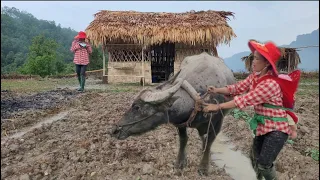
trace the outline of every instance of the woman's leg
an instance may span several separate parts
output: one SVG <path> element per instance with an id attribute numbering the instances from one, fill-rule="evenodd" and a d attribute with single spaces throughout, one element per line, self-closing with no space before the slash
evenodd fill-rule
<path id="1" fill-rule="evenodd" d="M 86 65 L 82 65 L 81 68 L 80 74 L 81 80 L 81 91 L 85 90 L 84 89 L 85 83 L 85 77 Z"/>
<path id="2" fill-rule="evenodd" d="M 253 139 L 253 143 L 251 149 L 250 158 L 252 165 L 253 168 L 256 173 L 257 177 L 258 180 L 261 180 L 262 178 L 262 176 L 260 172 L 259 174 L 257 162 L 257 158 L 259 155 L 261 151 L 264 139 L 264 136 L 257 136 Z"/>
<path id="3" fill-rule="evenodd" d="M 276 172 L 274 164 L 273 164 L 284 145 L 288 138 L 288 134 L 278 131 L 274 131 L 270 132 L 265 135 L 261 151 L 257 159 L 258 167 L 258 168 L 265 180 L 276 180 Z"/>
<path id="4" fill-rule="evenodd" d="M 80 88 L 77 89 L 78 91 L 79 89 L 80 91 L 81 86 L 81 80 L 80 75 L 81 69 L 81 65 L 76 64 L 75 67 L 76 65 L 76 72 L 78 80 L 80 87 Z"/>

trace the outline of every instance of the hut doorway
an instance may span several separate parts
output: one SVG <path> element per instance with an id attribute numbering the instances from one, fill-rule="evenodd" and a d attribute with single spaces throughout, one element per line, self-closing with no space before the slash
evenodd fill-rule
<path id="1" fill-rule="evenodd" d="M 151 54 L 151 71 L 152 83 L 159 83 L 168 80 L 170 74 L 174 72 L 175 49 L 175 44 L 173 43 L 166 42 L 159 45 L 155 45 L 151 46 L 150 52 Z"/>

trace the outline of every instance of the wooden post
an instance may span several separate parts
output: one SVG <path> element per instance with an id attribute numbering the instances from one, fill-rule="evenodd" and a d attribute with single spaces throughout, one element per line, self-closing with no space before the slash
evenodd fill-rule
<path id="1" fill-rule="evenodd" d="M 142 57 L 142 62 L 141 60 L 142 64 L 142 69 L 141 67 L 142 71 L 142 77 L 143 75 L 142 80 L 142 85 L 144 88 L 145 82 L 145 74 L 144 70 L 145 72 L 144 67 L 144 52 L 145 46 L 143 46 L 142 49 L 142 55 L 141 53 Z"/>
<path id="2" fill-rule="evenodd" d="M 104 84 L 108 84 L 108 76 L 106 76 L 106 64 L 105 51 L 105 47 L 106 46 L 102 45 L 102 49 L 103 59 L 103 75 L 102 80 Z"/>
<path id="3" fill-rule="evenodd" d="M 215 47 L 213 47 L 213 56 L 219 57 L 218 56 L 217 48 Z"/>
<path id="4" fill-rule="evenodd" d="M 104 52 L 105 48 L 103 44 L 102 46 L 103 60 L 103 76 L 105 76 L 105 50 Z"/>

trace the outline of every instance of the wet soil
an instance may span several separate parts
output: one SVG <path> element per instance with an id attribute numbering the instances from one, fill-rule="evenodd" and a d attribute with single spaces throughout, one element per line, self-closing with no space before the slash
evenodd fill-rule
<path id="1" fill-rule="evenodd" d="M 251 133 L 244 121 L 234 119 L 230 114 L 225 118 L 222 133 L 212 147 L 212 160 L 210 164 L 210 172 L 208 177 L 198 176 L 197 169 L 201 159 L 201 142 L 196 130 L 188 129 L 189 139 L 187 149 L 188 165 L 180 175 L 175 172 L 174 165 L 179 146 L 177 131 L 171 124 L 164 125 L 151 132 L 135 137 L 131 137 L 122 141 L 111 138 L 109 134 L 112 125 L 120 119 L 122 114 L 127 110 L 136 94 L 136 91 L 124 92 L 120 91 L 108 92 L 88 91 L 80 94 L 71 89 L 63 89 L 30 95 L 17 95 L 7 92 L 2 92 L 1 108 L 5 113 L 1 114 L 1 118 L 14 119 L 14 130 L 10 120 L 0 122 L 3 130 L 7 130 L 6 136 L 3 132 L 1 138 L 6 141 L 1 144 L 1 179 L 110 179 L 114 180 L 139 179 L 198 179 L 241 180 L 248 176 L 242 175 L 244 171 L 249 172 L 247 159 L 252 141 Z M 306 154 L 307 149 L 314 148 L 319 149 L 319 110 L 314 109 L 320 105 L 318 97 L 303 96 L 299 98 L 296 107 L 300 120 L 298 136 L 293 145 L 287 144 L 280 154 L 276 165 L 279 172 L 279 180 L 300 179 L 308 180 L 319 179 L 319 163 Z M 63 116 L 55 116 L 63 112 L 68 112 Z M 20 132 L 24 132 L 21 136 L 13 136 Z M 230 157 L 234 157 L 235 163 L 232 162 Z M 38 122 L 47 122 L 39 126 Z M 253 110 L 248 108 L 248 112 Z"/>
<path id="2" fill-rule="evenodd" d="M 5 135 L 9 135 L 18 131 L 22 128 L 30 126 L 44 119 L 44 117 L 56 114 L 58 112 L 63 109 L 72 105 L 74 100 L 76 96 L 80 96 L 81 94 L 73 90 L 67 89 L 63 89 L 59 90 L 55 90 L 33 94 L 24 95 L 9 91 L 1 91 L 1 128 L 2 130 L 1 137 Z"/>
<path id="3" fill-rule="evenodd" d="M 118 141 L 110 137 L 109 133 L 112 125 L 117 121 L 129 106 L 135 94 L 130 92 L 116 93 L 103 93 L 87 92 L 80 96 L 78 105 L 75 111 L 67 115 L 62 119 L 51 124 L 47 124 L 26 133 L 21 137 L 7 139 L 5 143 L 1 145 L 1 179 L 17 179 L 21 178 L 40 179 L 135 179 L 139 178 L 144 179 L 212 179 L 213 176 L 223 180 L 229 180 L 233 179 L 222 168 L 218 168 L 212 161 L 210 176 L 206 177 L 202 177 L 198 176 L 197 169 L 201 156 L 201 142 L 196 131 L 189 130 L 190 138 L 188 145 L 188 167 L 183 171 L 181 175 L 177 175 L 173 167 L 174 162 L 178 151 L 178 138 L 176 130 L 172 125 L 164 125 L 156 130 L 137 137 L 132 137 L 123 141 Z"/>

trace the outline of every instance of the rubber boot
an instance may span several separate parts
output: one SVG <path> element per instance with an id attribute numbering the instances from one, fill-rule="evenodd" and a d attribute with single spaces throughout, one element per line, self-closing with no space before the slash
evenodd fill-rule
<path id="1" fill-rule="evenodd" d="M 259 172 L 260 170 L 261 174 L 265 179 L 266 180 L 278 180 L 276 176 L 276 172 L 274 164 L 271 168 L 263 168 L 259 167 Z"/>
<path id="2" fill-rule="evenodd" d="M 82 93 L 84 91 L 85 81 L 85 77 L 86 76 L 82 75 L 80 76 L 81 80 L 80 87 L 81 85 L 80 90 Z"/>
<path id="3" fill-rule="evenodd" d="M 79 76 L 77 76 L 79 84 L 80 87 L 76 90 L 79 91 L 81 90 L 81 77 Z"/>
<path id="4" fill-rule="evenodd" d="M 253 148 L 252 150 L 251 148 L 250 158 L 252 166 L 256 174 L 256 176 L 257 180 L 263 180 L 263 177 L 260 171 L 259 171 L 256 159 L 254 156 Z"/>

